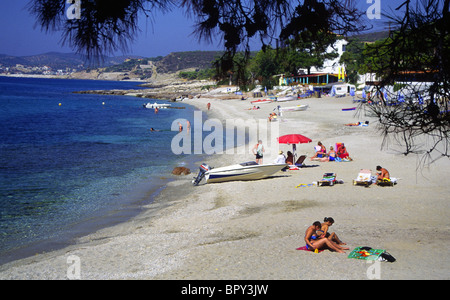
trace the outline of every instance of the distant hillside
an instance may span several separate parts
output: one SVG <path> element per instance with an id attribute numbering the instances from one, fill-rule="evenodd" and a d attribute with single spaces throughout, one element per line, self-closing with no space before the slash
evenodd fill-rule
<path id="1" fill-rule="evenodd" d="M 28 63 L 29 62 L 25 59 L 21 57 L 12 56 L 3 54 L 0 54 L 0 64 L 6 67 L 14 66 L 17 64 L 21 64 L 23 65 Z"/>
<path id="2" fill-rule="evenodd" d="M 18 64 L 30 67 L 42 67 L 47 66 L 53 69 L 64 69 L 68 68 L 81 69 L 96 65 L 107 66 L 123 63 L 126 59 L 131 57 L 135 58 L 138 56 L 105 57 L 103 61 L 98 62 L 94 61 L 89 61 L 82 55 L 71 53 L 66 53 L 51 52 L 42 54 L 29 56 L 13 56 L 0 54 L 0 65 L 7 67 L 13 67 Z"/>
<path id="3" fill-rule="evenodd" d="M 142 64 L 142 61 L 137 61 L 140 59 L 151 62 L 156 66 L 158 73 L 172 73 L 189 68 L 204 69 L 211 67 L 211 62 L 221 55 L 223 52 L 215 51 L 189 51 L 187 52 L 174 52 L 164 57 L 146 58 L 135 56 L 104 57 L 104 60 L 99 62 L 95 61 L 89 61 L 82 55 L 71 53 L 63 53 L 51 52 L 37 55 L 27 56 L 15 56 L 0 54 L 0 64 L 4 67 L 14 67 L 19 64 L 28 67 L 41 67 L 48 66 L 55 70 L 69 68 L 74 69 L 99 68 L 111 67 L 111 69 L 120 69 L 120 71 L 131 71 L 134 66 L 133 61 L 136 61 L 136 64 Z M 130 58 L 132 61 L 130 64 Z M 107 70 L 110 72 L 113 70 Z"/>
<path id="4" fill-rule="evenodd" d="M 157 68 L 157 72 L 162 73 L 171 73 L 191 68 L 202 69 L 206 69 L 212 67 L 211 63 L 223 53 L 219 51 L 189 51 L 187 52 L 177 52 L 171 53 L 163 58 L 159 61 L 155 63 Z"/>
<path id="5" fill-rule="evenodd" d="M 351 37 L 354 38 L 355 38 L 363 42 L 373 42 L 387 38 L 389 35 L 389 31 L 383 31 L 379 32 L 374 32 L 356 35 L 354 36 Z"/>

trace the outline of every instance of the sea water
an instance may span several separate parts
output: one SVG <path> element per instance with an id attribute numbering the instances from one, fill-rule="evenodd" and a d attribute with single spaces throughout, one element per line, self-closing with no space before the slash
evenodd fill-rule
<path id="1" fill-rule="evenodd" d="M 172 122 L 178 118 L 189 119 L 193 116 L 193 107 L 182 103 L 173 103 L 172 106 L 185 107 L 185 109 L 160 109 L 158 113 L 143 107 L 144 102 L 165 102 L 126 96 L 112 96 L 72 93 L 85 90 L 128 89 L 140 88 L 133 82 L 124 82 L 0 77 L 0 264 L 15 259 L 42 251 L 46 251 L 58 244 L 68 243 L 73 236 L 80 233 L 73 229 L 83 224 L 91 224 L 92 229 L 101 224 L 118 222 L 117 217 L 105 222 L 105 215 L 125 215 L 120 213 L 132 207 L 140 207 L 144 198 L 151 201 L 148 196 L 149 191 L 157 192 L 160 187 L 165 184 L 175 166 L 186 164 L 187 156 L 173 154 L 170 148 L 171 140 L 178 133 L 170 130 Z M 135 189 L 144 186 L 146 191 L 137 196 Z M 149 128 L 154 128 L 159 131 L 151 132 Z"/>

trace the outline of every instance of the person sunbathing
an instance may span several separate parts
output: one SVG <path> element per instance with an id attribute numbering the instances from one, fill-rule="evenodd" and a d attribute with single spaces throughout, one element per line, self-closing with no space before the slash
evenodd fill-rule
<path id="1" fill-rule="evenodd" d="M 344 126 L 367 126 L 369 125 L 369 121 L 364 121 L 366 122 L 362 122 L 350 123 L 344 124 Z"/>
<path id="2" fill-rule="evenodd" d="M 349 153 L 348 153 L 346 148 L 343 142 L 339 147 L 337 151 L 337 156 L 342 159 L 344 159 L 353 160 L 349 157 Z"/>
<path id="3" fill-rule="evenodd" d="M 317 233 L 317 231 L 321 229 L 321 224 L 318 220 L 312 224 L 312 225 L 308 227 L 305 233 L 305 236 L 304 241 L 305 239 L 307 249 L 313 251 L 316 249 L 320 250 L 327 247 L 337 252 L 341 253 L 345 253 L 344 249 L 345 250 L 349 250 L 349 248 L 344 248 L 327 238 L 321 238 Z"/>
<path id="4" fill-rule="evenodd" d="M 330 150 L 327 155 L 326 157 L 320 159 L 321 162 L 334 161 L 335 161 L 336 155 L 336 153 L 333 147 L 334 146 L 330 146 Z"/>
<path id="5" fill-rule="evenodd" d="M 288 151 L 287 154 L 286 163 L 290 165 L 293 165 L 294 163 L 294 157 L 291 151 Z"/>
<path id="6" fill-rule="evenodd" d="M 330 217 L 325 217 L 324 219 L 324 223 L 321 224 L 321 229 L 317 231 L 317 234 L 320 236 L 325 237 L 338 244 L 339 245 L 346 245 L 346 243 L 342 242 L 338 237 L 335 232 L 332 232 L 331 235 L 328 231 L 329 227 L 333 225 L 334 221 L 334 219 Z"/>
<path id="7" fill-rule="evenodd" d="M 326 147 L 319 141 L 317 146 L 319 149 L 310 159 L 312 160 L 316 158 L 322 158 L 326 156 Z"/>
<path id="8" fill-rule="evenodd" d="M 376 169 L 379 173 L 377 177 L 377 181 L 380 180 L 389 179 L 390 181 L 390 175 L 387 169 L 380 167 L 382 166 L 377 166 Z"/>
<path id="9" fill-rule="evenodd" d="M 356 122 L 358 123 L 349 123 L 343 125 L 345 126 L 358 126 L 362 123 L 360 122 Z"/>

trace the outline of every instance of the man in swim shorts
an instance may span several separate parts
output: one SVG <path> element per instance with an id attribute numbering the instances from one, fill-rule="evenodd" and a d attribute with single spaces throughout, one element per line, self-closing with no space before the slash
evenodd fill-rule
<path id="1" fill-rule="evenodd" d="M 256 157 L 256 163 L 261 164 L 263 163 L 263 158 L 264 148 L 262 144 L 262 140 L 258 140 L 258 144 L 256 144 L 252 150 L 253 153 Z"/>

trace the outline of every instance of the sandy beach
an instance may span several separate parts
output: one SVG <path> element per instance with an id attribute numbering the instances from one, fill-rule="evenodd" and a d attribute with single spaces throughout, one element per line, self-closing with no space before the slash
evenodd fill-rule
<path id="1" fill-rule="evenodd" d="M 449 196 L 450 161 L 444 157 L 431 165 L 417 169 L 419 157 L 414 155 L 403 156 L 392 149 L 381 149 L 382 138 L 376 129 L 376 122 L 365 116 L 341 109 L 355 106 L 351 97 L 339 98 L 322 97 L 286 102 L 282 106 L 309 104 L 307 111 L 287 112 L 278 122 L 280 135 L 298 132 L 312 139 L 312 143 L 297 145 L 297 153 L 313 156 L 313 148 L 319 140 L 328 148 L 338 142 L 345 142 L 353 162 L 321 162 L 306 160 L 308 167 L 279 173 L 270 178 L 256 181 L 241 181 L 191 186 L 192 175 L 176 177 L 152 204 L 147 205 L 145 212 L 125 223 L 104 229 L 79 239 L 76 245 L 53 252 L 40 254 L 0 266 L 0 279 L 69 279 L 74 262 L 78 258 L 80 279 L 195 279 L 280 280 L 313 279 L 369 279 L 368 272 L 372 264 L 365 261 L 346 258 L 351 249 L 342 254 L 326 250 L 318 254 L 295 249 L 305 245 L 304 238 L 305 230 L 315 221 L 323 221 L 324 217 L 334 217 L 335 223 L 331 228 L 350 249 L 361 246 L 385 249 L 397 259 L 394 263 L 381 262 L 376 274 L 378 279 L 450 279 L 450 258 L 444 255 L 450 245 Z M 251 110 L 251 100 L 222 100 L 203 96 L 185 102 L 206 111 L 206 103 L 211 102 L 211 110 L 207 112 L 209 118 L 266 120 L 277 104 L 260 104 L 260 110 Z M 392 176 L 400 179 L 395 187 L 381 187 L 372 185 L 368 188 L 351 184 L 361 169 L 371 169 L 374 174 L 377 164 L 387 168 Z M 246 154 L 217 154 L 209 156 L 205 162 L 214 168 L 255 159 L 246 149 Z M 296 188 L 300 184 L 309 184 L 321 179 L 324 172 L 334 172 L 344 183 L 328 187 L 306 186 Z M 367 120 L 371 121 L 367 127 L 350 127 L 343 124 Z M 278 153 L 264 154 L 264 163 L 272 163 Z M 279 149 L 286 153 L 293 146 L 279 145 Z"/>

